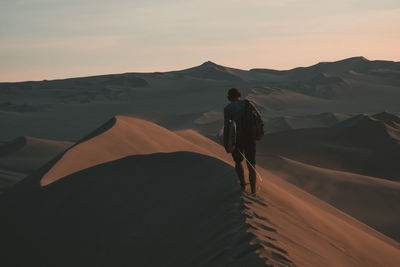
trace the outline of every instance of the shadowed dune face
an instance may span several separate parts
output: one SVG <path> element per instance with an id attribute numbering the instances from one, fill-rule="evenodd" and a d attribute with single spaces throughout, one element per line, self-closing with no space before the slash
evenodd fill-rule
<path id="1" fill-rule="evenodd" d="M 41 262 L 40 266 L 152 266 L 265 266 L 264 261 L 255 252 L 259 246 L 247 244 L 254 236 L 247 231 L 246 218 L 242 213 L 243 205 L 232 167 L 214 158 L 187 152 L 132 156 L 92 167 L 66 177 L 42 189 L 38 187 L 25 196 L 16 194 L 8 196 L 0 202 L 0 213 L 9 219 L 0 221 L 2 251 L 8 251 L 1 259 L 6 265 L 21 266 L 30 265 Z M 18 255 L 23 250 L 24 258 Z M 19 215 L 14 214 L 17 210 Z"/>

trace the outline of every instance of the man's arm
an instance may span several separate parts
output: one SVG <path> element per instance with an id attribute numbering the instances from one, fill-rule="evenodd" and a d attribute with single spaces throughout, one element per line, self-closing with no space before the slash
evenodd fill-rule
<path id="1" fill-rule="evenodd" d="M 225 106 L 224 111 L 224 125 L 223 136 L 224 146 L 226 150 L 227 148 L 228 132 L 228 123 L 229 119 L 228 116 L 228 112 Z"/>

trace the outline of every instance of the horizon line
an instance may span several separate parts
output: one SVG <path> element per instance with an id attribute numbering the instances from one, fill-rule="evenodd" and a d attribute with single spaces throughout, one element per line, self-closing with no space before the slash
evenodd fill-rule
<path id="1" fill-rule="evenodd" d="M 337 60 L 331 61 L 320 61 L 316 63 L 310 65 L 304 66 L 299 66 L 291 68 L 285 69 L 278 69 L 259 67 L 251 68 L 249 69 L 237 67 L 233 67 L 216 63 L 214 61 L 210 60 L 205 61 L 197 65 L 170 70 L 160 71 L 154 70 L 156 71 L 134 71 L 118 72 L 112 73 L 106 72 L 99 74 L 82 74 L 82 76 L 68 76 L 57 78 L 34 79 L 30 80 L 6 81 L 0 81 L 0 83 L 13 83 L 34 82 L 53 81 L 60 80 L 75 79 L 92 77 L 101 76 L 115 75 L 128 74 L 141 74 L 160 73 L 164 73 L 180 71 L 201 66 L 207 63 L 212 63 L 219 66 L 246 71 L 249 71 L 257 69 L 261 69 L 277 71 L 290 71 L 299 68 L 307 68 L 318 64 L 325 63 L 331 63 L 343 61 L 353 59 L 359 58 L 368 61 L 385 61 L 389 62 L 400 63 L 400 61 L 391 60 L 375 59 L 371 60 L 363 56 L 353 56 Z"/>

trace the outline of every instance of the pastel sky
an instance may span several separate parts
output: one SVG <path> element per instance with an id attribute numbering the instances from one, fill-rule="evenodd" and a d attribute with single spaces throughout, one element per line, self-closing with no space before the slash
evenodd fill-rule
<path id="1" fill-rule="evenodd" d="M 288 69 L 295 67 L 312 65 L 321 61 L 333 61 L 355 56 L 363 56 L 371 60 L 379 59 L 400 61 L 400 0 L 394 0 L 190 0 L 0 0 L 0 81 L 15 81 L 53 79 L 111 73 L 165 71 L 182 69 L 198 65 L 209 60 L 221 65 L 245 69 L 255 68 Z"/>

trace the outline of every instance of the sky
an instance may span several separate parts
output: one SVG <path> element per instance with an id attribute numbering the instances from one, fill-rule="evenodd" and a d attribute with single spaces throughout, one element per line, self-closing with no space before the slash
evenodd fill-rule
<path id="1" fill-rule="evenodd" d="M 400 61 L 400 0 L 394 0 L 189 0 L 0 0 L 0 82 L 50 79 L 74 77 L 113 73 L 166 71 L 183 69 L 199 65 L 209 60 L 221 65 L 243 69 L 259 68 L 284 69 L 312 65 L 322 61 L 334 61 L 356 56 L 363 56 L 370 60 L 385 60 Z"/>

